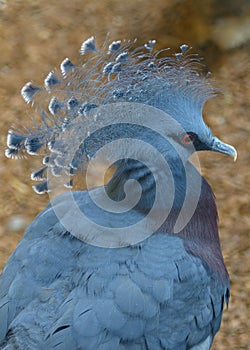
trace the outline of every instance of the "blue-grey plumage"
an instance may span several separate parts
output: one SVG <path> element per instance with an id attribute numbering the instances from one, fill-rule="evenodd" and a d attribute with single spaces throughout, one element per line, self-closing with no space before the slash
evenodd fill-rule
<path id="1" fill-rule="evenodd" d="M 38 153 L 45 146 L 44 167 L 32 174 L 32 179 L 45 181 L 35 187 L 39 194 L 53 189 L 45 178 L 47 169 L 51 170 L 53 177 L 60 177 L 63 171 L 69 178 L 68 187 L 73 187 L 73 178 L 79 170 L 87 164 L 103 144 L 125 137 L 134 138 L 151 143 L 161 154 L 168 164 L 173 180 L 173 197 L 170 201 L 171 184 L 170 175 L 157 162 L 153 163 L 155 178 L 143 162 L 126 157 L 116 162 L 117 169 L 105 190 L 118 209 L 122 209 L 126 184 L 133 178 L 142 188 L 141 198 L 128 213 L 122 210 L 111 213 L 98 207 L 91 199 L 104 196 L 100 187 L 91 191 L 66 192 L 55 198 L 27 229 L 23 238 L 7 263 L 0 280 L 0 349 L 62 349 L 103 350 L 107 349 L 140 350 L 208 350 L 220 326 L 224 305 L 229 299 L 229 277 L 224 263 L 220 246 L 217 223 L 218 215 L 211 187 L 188 160 L 193 151 L 212 150 L 236 157 L 235 149 L 216 138 L 202 120 L 202 109 L 204 104 L 215 92 L 207 79 L 198 72 L 196 56 L 190 55 L 187 45 L 181 45 L 181 53 L 168 57 L 161 57 L 159 52 L 154 53 L 155 40 L 151 40 L 142 48 L 131 50 L 131 43 L 116 41 L 99 51 L 92 37 L 82 44 L 80 54 L 88 56 L 83 65 L 76 66 L 67 58 L 61 63 L 61 74 L 55 71 L 46 76 L 44 89 L 29 83 L 21 90 L 26 103 L 35 103 L 41 116 L 41 125 L 34 130 L 29 129 L 26 135 L 10 130 L 8 135 L 6 156 L 17 157 L 20 152 L 27 152 L 32 155 Z M 87 243 L 92 224 L 81 225 L 71 205 L 72 198 L 81 212 L 102 228 L 102 233 L 106 237 L 109 227 L 119 231 L 120 227 L 130 228 L 148 214 L 156 196 L 156 182 L 163 179 L 169 194 L 165 199 L 165 207 L 157 206 L 158 212 L 169 208 L 169 214 L 162 223 L 152 234 L 133 244 L 126 244 L 121 240 L 117 246 L 98 246 Z M 98 120 L 94 118 L 92 112 L 98 107 L 118 103 L 135 103 L 134 110 L 138 111 L 138 103 L 148 106 L 149 114 L 155 108 L 166 113 L 182 126 L 183 134 L 166 122 L 164 137 L 142 126 L 123 123 L 97 128 Z M 194 211 L 187 221 L 188 210 L 182 210 L 185 202 L 193 204 L 196 183 L 200 183 L 200 190 Z M 185 224 L 177 233 L 175 225 L 179 215 Z M 141 118 L 146 117 L 147 110 L 142 107 Z M 71 231 L 65 226 L 70 222 Z"/>
<path id="2" fill-rule="evenodd" d="M 0 312 L 1 326 L 1 338 L 11 347 L 19 349 L 167 349 L 190 349 L 194 346 L 204 342 L 209 337 L 213 338 L 220 324 L 224 300 L 228 298 L 228 281 L 226 277 L 221 278 L 197 257 L 189 253 L 185 246 L 185 240 L 177 236 L 158 233 L 137 245 L 120 249 L 107 249 L 94 247 L 74 238 L 60 225 L 52 207 L 48 206 L 28 228 L 22 240 L 3 271 L 1 282 L 1 305 Z M 80 206 L 85 206 L 85 192 L 76 192 L 75 197 Z M 58 205 L 67 203 L 67 193 L 58 198 Z"/>

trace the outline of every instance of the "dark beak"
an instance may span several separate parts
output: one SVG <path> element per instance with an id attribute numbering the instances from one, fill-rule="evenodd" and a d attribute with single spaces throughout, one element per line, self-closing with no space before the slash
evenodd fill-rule
<path id="1" fill-rule="evenodd" d="M 213 137 L 213 139 L 212 143 L 209 148 L 212 151 L 220 153 L 233 157 L 234 161 L 236 161 L 237 157 L 237 153 L 236 149 L 232 146 L 223 142 L 216 137 Z"/>

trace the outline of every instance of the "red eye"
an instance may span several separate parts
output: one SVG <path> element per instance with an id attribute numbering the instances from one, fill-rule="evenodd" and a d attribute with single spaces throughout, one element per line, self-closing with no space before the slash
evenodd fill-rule
<path id="1" fill-rule="evenodd" d="M 182 143 L 187 145 L 191 143 L 195 140 L 196 135 L 192 133 L 185 133 L 187 134 L 183 135 L 182 139 Z"/>

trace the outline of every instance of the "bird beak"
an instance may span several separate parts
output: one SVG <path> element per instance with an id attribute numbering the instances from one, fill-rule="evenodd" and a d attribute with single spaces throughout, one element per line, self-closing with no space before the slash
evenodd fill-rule
<path id="1" fill-rule="evenodd" d="M 210 150 L 216 152 L 217 152 L 233 157 L 234 161 L 236 161 L 237 157 L 237 153 L 236 149 L 232 146 L 223 142 L 219 139 L 217 137 L 213 137 L 213 140 L 211 145 L 210 146 Z"/>

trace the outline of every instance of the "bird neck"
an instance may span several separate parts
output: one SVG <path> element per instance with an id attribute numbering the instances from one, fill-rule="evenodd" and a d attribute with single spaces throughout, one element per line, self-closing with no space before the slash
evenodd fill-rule
<path id="1" fill-rule="evenodd" d="M 166 198 L 164 198 L 164 203 L 159 203 L 159 210 L 162 209 L 169 210 L 173 207 L 177 209 L 181 208 L 185 195 L 185 171 L 182 164 L 177 164 L 176 160 L 172 162 L 168 162 L 169 171 L 165 171 L 160 167 L 154 166 L 153 173 L 144 163 L 131 159 L 125 159 L 117 163 L 117 168 L 111 180 L 106 187 L 106 191 L 110 198 L 118 202 L 123 200 L 127 195 L 133 197 L 137 196 L 140 197 L 133 210 L 136 210 L 145 213 L 149 211 L 154 204 L 156 196 L 156 181 L 165 186 L 165 190 L 167 194 Z M 126 186 L 129 182 L 131 186 Z"/>
<path id="2" fill-rule="evenodd" d="M 218 231 L 218 215 L 214 196 L 211 188 L 204 178 L 200 174 L 192 164 L 188 162 L 185 167 L 175 159 L 175 162 L 169 163 L 174 181 L 174 200 L 165 199 L 165 207 L 158 209 L 170 210 L 169 214 L 163 224 L 156 232 L 163 232 L 177 235 L 184 240 L 185 248 L 192 254 L 202 259 L 210 269 L 219 275 L 223 281 L 228 282 L 228 274 L 224 262 L 221 250 Z M 126 182 L 132 179 L 137 181 L 141 187 L 141 196 L 134 209 L 147 215 L 153 204 L 155 199 L 156 190 L 154 177 L 149 169 L 143 164 L 134 160 L 123 160 L 119 162 L 113 177 L 106 187 L 107 194 L 114 200 L 118 202 L 123 200 L 126 195 L 124 190 Z M 169 174 L 162 174 L 162 169 L 156 169 L 154 175 L 165 176 L 165 184 L 168 185 L 169 178 Z M 179 231 L 175 229 L 177 222 L 184 223 Z M 189 175 L 189 181 L 187 184 L 187 171 Z M 192 205 L 194 210 L 190 212 Z"/>
<path id="3" fill-rule="evenodd" d="M 218 228 L 218 214 L 213 191 L 208 183 L 190 163 L 190 170 L 193 174 L 193 184 L 197 181 L 199 176 L 201 180 L 200 194 L 193 213 L 190 217 L 189 207 L 180 210 L 179 208 L 173 207 L 168 217 L 165 221 L 163 225 L 159 228 L 158 232 L 171 232 L 183 239 L 186 250 L 193 255 L 198 257 L 206 264 L 207 268 L 219 276 L 222 281 L 227 285 L 229 280 L 227 269 L 226 269 L 220 243 Z M 185 223 L 177 233 L 175 230 L 176 224 L 179 220 L 179 227 L 181 227 L 181 222 Z M 193 203 L 194 198 L 192 195 L 187 198 L 187 203 Z M 187 194 L 189 191 L 187 188 Z"/>
<path id="4" fill-rule="evenodd" d="M 127 159 L 118 162 L 116 170 L 111 180 L 108 184 L 106 190 L 110 198 L 116 201 L 122 201 L 128 195 L 135 196 L 135 191 L 132 191 L 129 193 L 125 191 L 126 186 L 129 182 L 129 180 L 134 180 L 140 185 L 141 189 L 141 199 L 136 206 L 136 210 L 144 211 L 149 208 L 154 198 L 155 192 L 155 184 L 154 179 L 151 172 L 145 165 L 140 162 L 131 159 Z M 137 184 L 134 182 L 135 186 Z"/>

